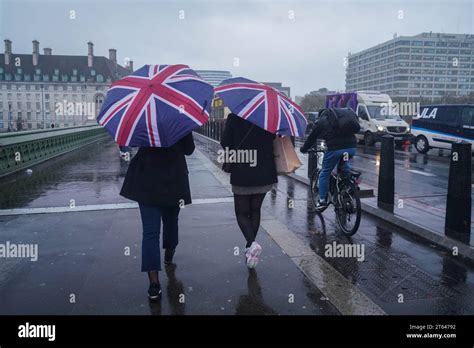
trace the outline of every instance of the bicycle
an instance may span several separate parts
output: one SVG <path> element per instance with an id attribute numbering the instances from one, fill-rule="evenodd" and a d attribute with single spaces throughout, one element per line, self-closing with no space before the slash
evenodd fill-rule
<path id="1" fill-rule="evenodd" d="M 355 234 L 359 227 L 361 219 L 361 205 L 359 193 L 359 187 L 361 172 L 351 169 L 349 173 L 344 173 L 339 169 L 344 159 L 341 159 L 337 167 L 338 169 L 337 173 L 332 172 L 329 181 L 328 204 L 333 204 L 337 223 L 344 234 L 350 236 Z M 316 209 L 319 198 L 319 188 L 318 186 L 320 170 L 317 162 L 315 168 L 311 176 L 310 185 L 312 203 Z M 323 154 L 327 151 L 320 147 L 316 149 L 310 149 L 308 153 L 312 152 L 317 154 L 316 159 L 318 159 L 318 154 Z"/>

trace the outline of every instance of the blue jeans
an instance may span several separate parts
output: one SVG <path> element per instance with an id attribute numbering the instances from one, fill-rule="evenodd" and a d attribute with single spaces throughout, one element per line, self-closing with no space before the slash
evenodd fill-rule
<path id="1" fill-rule="evenodd" d="M 319 194 L 320 200 L 327 200 L 327 196 L 329 188 L 329 181 L 331 173 L 338 164 L 341 159 L 345 156 L 351 157 L 355 155 L 356 149 L 354 148 L 347 148 L 343 149 L 325 152 L 323 160 L 322 167 L 319 177 Z M 341 168 L 342 171 L 349 171 L 351 168 L 349 161 L 344 161 Z"/>
<path id="2" fill-rule="evenodd" d="M 163 222 L 163 249 L 175 249 L 178 244 L 178 217 L 180 209 L 179 207 L 164 207 L 145 205 L 139 203 L 143 229 L 142 250 L 142 265 L 141 270 L 142 272 L 161 271 L 160 238 L 161 223 Z"/>

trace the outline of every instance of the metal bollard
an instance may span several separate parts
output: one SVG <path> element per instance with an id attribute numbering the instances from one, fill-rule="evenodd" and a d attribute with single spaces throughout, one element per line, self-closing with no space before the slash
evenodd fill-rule
<path id="1" fill-rule="evenodd" d="M 445 234 L 452 234 L 460 233 L 469 237 L 471 230 L 471 207 L 472 201 L 471 194 L 472 188 L 471 183 L 472 175 L 471 164 L 472 160 L 471 153 L 471 144 L 465 141 L 457 143 L 453 143 L 451 153 L 446 207 L 445 226 Z"/>
<path id="2" fill-rule="evenodd" d="M 378 184 L 378 191 L 377 204 L 379 208 L 393 212 L 394 206 L 394 185 L 395 181 L 394 174 L 394 138 L 390 135 L 386 135 L 381 138 L 381 149 L 379 173 Z"/>

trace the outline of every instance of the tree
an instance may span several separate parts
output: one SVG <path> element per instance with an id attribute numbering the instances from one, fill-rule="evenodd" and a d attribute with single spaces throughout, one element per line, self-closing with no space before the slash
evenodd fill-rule
<path id="1" fill-rule="evenodd" d="M 302 109 L 306 112 L 313 112 L 318 111 L 323 108 L 325 107 L 326 94 L 328 93 L 328 89 L 326 88 L 320 88 L 319 90 L 310 92 L 303 97 L 301 103 L 300 102 Z"/>

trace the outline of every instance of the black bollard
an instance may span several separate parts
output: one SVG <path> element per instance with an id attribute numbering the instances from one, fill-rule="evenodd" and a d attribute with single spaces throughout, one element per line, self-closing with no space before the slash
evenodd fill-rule
<path id="1" fill-rule="evenodd" d="M 381 138 L 380 164 L 379 168 L 378 191 L 377 203 L 379 208 L 393 212 L 394 206 L 394 182 L 395 184 L 394 175 L 394 138 L 390 135 L 386 135 Z"/>
<path id="2" fill-rule="evenodd" d="M 472 187 L 471 181 L 472 177 L 471 164 L 472 159 L 471 154 L 471 144 L 465 141 L 457 143 L 453 143 L 451 153 L 447 198 L 445 224 L 445 234 L 450 234 L 454 236 L 458 233 L 469 237 L 471 229 L 471 195 Z"/>

